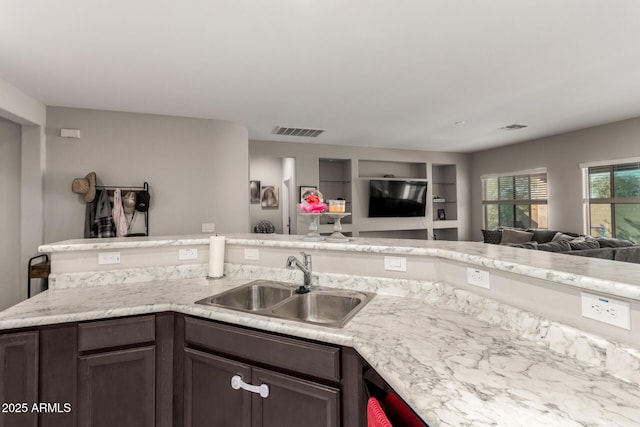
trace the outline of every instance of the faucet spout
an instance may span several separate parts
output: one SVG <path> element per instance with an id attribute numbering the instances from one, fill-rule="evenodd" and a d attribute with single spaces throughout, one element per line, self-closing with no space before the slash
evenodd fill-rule
<path id="1" fill-rule="evenodd" d="M 306 254 L 305 252 L 301 252 L 304 262 L 302 262 L 294 256 L 290 256 L 287 258 L 286 265 L 287 268 L 297 268 L 303 272 L 303 285 L 297 288 L 295 292 L 301 294 L 310 292 L 312 267 L 311 260 L 311 255 Z"/>

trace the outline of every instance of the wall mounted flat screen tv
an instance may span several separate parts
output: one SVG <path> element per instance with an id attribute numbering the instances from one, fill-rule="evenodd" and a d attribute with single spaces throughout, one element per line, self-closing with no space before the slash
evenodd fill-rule
<path id="1" fill-rule="evenodd" d="M 370 180 L 369 205 L 368 217 L 421 217 L 425 216 L 426 206 L 426 199 L 427 181 L 394 180 Z"/>

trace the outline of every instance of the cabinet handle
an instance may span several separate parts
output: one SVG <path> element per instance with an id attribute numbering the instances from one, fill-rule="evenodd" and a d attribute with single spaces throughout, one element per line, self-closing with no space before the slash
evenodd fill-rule
<path id="1" fill-rule="evenodd" d="M 245 383 L 239 375 L 236 375 L 231 378 L 231 387 L 236 390 L 241 389 L 254 393 L 260 394 L 261 397 L 265 398 L 269 396 L 269 389 L 268 385 L 264 384 L 257 386 Z"/>

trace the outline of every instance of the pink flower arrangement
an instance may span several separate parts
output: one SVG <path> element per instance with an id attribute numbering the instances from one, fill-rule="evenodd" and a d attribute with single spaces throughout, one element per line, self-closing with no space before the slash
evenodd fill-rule
<path id="1" fill-rule="evenodd" d="M 321 195 L 319 192 L 315 191 L 309 193 L 302 203 L 298 204 L 298 208 L 299 208 L 306 213 L 321 213 L 327 209 L 327 205 L 322 202 Z"/>

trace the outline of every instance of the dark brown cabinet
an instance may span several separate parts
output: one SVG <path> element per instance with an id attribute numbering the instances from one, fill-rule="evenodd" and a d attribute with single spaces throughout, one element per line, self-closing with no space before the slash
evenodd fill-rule
<path id="1" fill-rule="evenodd" d="M 265 427 L 337 427 L 341 425 L 340 398 L 340 373 L 339 348 L 191 318 L 185 318 L 184 383 L 184 427 L 220 426 Z M 207 352 L 187 346 L 203 347 Z M 236 377 L 234 388 L 231 379 Z"/>
<path id="2" fill-rule="evenodd" d="M 7 427 L 36 427 L 38 412 L 33 410 L 33 405 L 38 402 L 38 331 L 15 333 L 0 335 L 0 406 L 0 426 Z"/>

